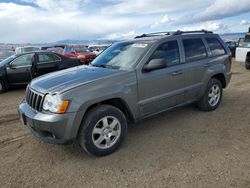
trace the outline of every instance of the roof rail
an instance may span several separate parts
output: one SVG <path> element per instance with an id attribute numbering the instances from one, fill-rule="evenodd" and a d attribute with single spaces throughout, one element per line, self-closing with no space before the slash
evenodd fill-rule
<path id="1" fill-rule="evenodd" d="M 189 34 L 196 33 L 214 33 L 212 31 L 202 30 L 187 31 L 183 31 L 177 30 L 173 35 Z"/>
<path id="2" fill-rule="evenodd" d="M 188 31 L 184 31 L 179 30 L 175 31 L 171 31 L 163 32 L 159 32 L 144 34 L 134 37 L 136 38 L 134 39 L 139 38 L 150 37 L 155 36 L 170 35 L 178 35 L 185 34 L 200 33 L 214 33 L 211 31 L 204 30 Z"/>
<path id="3" fill-rule="evenodd" d="M 140 38 L 147 37 L 158 36 L 167 35 L 171 35 L 175 32 L 166 31 L 168 32 L 157 32 L 144 34 L 134 37 L 136 38 Z"/>

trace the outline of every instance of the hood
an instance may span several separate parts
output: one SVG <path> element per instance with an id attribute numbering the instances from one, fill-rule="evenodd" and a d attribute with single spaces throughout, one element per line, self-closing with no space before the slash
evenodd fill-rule
<path id="1" fill-rule="evenodd" d="M 112 75 L 116 74 L 120 74 L 124 72 L 120 70 L 96 67 L 82 65 L 82 66 L 75 67 L 68 69 L 52 73 L 47 74 L 43 76 L 39 77 L 35 79 L 31 82 L 30 87 L 35 90 L 42 93 L 53 93 L 57 92 L 62 93 L 75 87 L 87 84 L 93 82 L 97 80 L 103 79 Z"/>

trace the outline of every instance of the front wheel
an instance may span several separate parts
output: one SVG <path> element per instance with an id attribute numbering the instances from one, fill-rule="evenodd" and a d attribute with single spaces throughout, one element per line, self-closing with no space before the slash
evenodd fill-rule
<path id="1" fill-rule="evenodd" d="M 216 109 L 219 105 L 221 101 L 223 93 L 222 85 L 220 81 L 221 80 L 215 79 L 217 78 L 212 78 L 209 82 L 206 89 L 205 93 L 201 100 L 198 102 L 198 106 L 200 110 L 207 111 L 211 111 Z"/>
<path id="2" fill-rule="evenodd" d="M 109 105 L 101 105 L 91 109 L 86 115 L 82 123 L 78 136 L 78 141 L 81 147 L 87 152 L 93 155 L 98 156 L 102 156 L 110 154 L 117 150 L 124 141 L 127 129 L 127 122 L 125 117 L 123 113 L 117 108 L 113 106 Z"/>

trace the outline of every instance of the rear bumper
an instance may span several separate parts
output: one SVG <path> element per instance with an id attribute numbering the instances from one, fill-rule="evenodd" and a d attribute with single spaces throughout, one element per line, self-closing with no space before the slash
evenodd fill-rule
<path id="1" fill-rule="evenodd" d="M 20 103 L 18 112 L 19 110 L 20 119 L 22 120 L 23 124 L 27 126 L 35 137 L 47 143 L 56 144 L 65 144 L 70 143 L 74 140 L 76 136 L 73 125 L 74 125 L 75 121 L 76 113 L 54 114 L 47 114 L 40 112 L 38 112 L 33 109 L 27 104 L 25 100 Z"/>
<path id="2" fill-rule="evenodd" d="M 226 88 L 228 86 L 231 80 L 232 74 L 231 70 L 230 73 L 229 71 L 226 75 Z"/>

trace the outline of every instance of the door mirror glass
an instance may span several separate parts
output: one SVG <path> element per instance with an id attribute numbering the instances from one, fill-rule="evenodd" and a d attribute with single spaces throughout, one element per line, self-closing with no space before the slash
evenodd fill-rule
<path id="1" fill-rule="evenodd" d="M 143 70 L 146 72 L 147 72 L 159 69 L 166 68 L 166 64 L 165 59 L 161 58 L 159 59 L 153 59 L 149 61 L 149 63 L 144 66 Z"/>
<path id="2" fill-rule="evenodd" d="M 11 63 L 7 64 L 8 69 L 9 68 L 12 68 L 13 64 L 12 66 L 12 63 Z"/>

